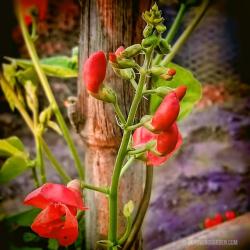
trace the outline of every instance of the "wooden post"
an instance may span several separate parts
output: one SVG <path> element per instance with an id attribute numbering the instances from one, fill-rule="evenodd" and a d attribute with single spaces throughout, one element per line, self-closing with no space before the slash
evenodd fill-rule
<path id="1" fill-rule="evenodd" d="M 80 53 L 80 66 L 92 52 L 99 50 L 110 52 L 115 50 L 121 45 L 128 46 L 134 43 L 141 41 L 142 32 L 144 24 L 141 18 L 141 13 L 150 7 L 150 0 L 146 1 L 118 0 L 81 0 L 82 11 L 81 16 Z M 86 93 L 86 92 L 80 76 L 79 81 L 78 90 L 79 100 L 78 104 L 79 112 L 86 121 L 84 126 L 81 131 L 81 135 L 86 146 L 85 151 L 86 181 L 97 186 L 108 186 L 110 183 L 115 159 L 122 135 L 115 118 L 114 113 L 110 104 L 106 104 L 93 98 Z M 86 201 L 89 210 L 86 214 L 86 241 L 89 249 L 95 249 L 95 242 L 101 239 L 106 239 L 108 232 L 108 200 L 105 195 L 88 191 Z M 138 205 L 142 194 L 143 182 L 143 168 L 140 166 L 133 166 L 131 170 L 126 173 L 120 185 L 119 198 L 120 207 L 119 230 L 120 235 L 124 230 L 124 224 L 122 212 L 123 204 L 130 199 Z M 134 92 L 128 82 L 123 82 L 117 78 L 109 67 L 107 74 L 106 81 L 118 94 L 121 106 L 125 116 L 127 115 Z M 140 116 L 144 113 L 146 106 L 144 103 L 139 110 Z"/>

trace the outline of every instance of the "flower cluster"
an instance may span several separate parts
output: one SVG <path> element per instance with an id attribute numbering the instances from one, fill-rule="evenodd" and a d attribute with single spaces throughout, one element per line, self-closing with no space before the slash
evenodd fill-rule
<path id="1" fill-rule="evenodd" d="M 180 101 L 185 94 L 187 88 L 184 86 L 180 86 L 175 90 L 166 95 L 161 104 L 150 121 L 144 124 L 145 127 L 140 127 L 136 129 L 133 135 L 133 147 L 137 148 L 142 146 L 153 140 L 157 141 L 156 142 L 156 147 L 149 150 L 146 154 L 146 159 L 147 165 L 151 165 L 156 166 L 160 165 L 167 161 L 177 149 L 181 146 L 182 142 L 182 138 L 180 133 L 176 122 L 180 109 Z"/>
<path id="2" fill-rule="evenodd" d="M 210 228 L 222 223 L 224 218 L 226 222 L 227 221 L 234 219 L 235 217 L 236 219 L 236 215 L 234 211 L 226 211 L 223 219 L 223 216 L 219 213 L 218 213 L 212 218 L 206 218 L 204 222 L 204 227 L 206 228 Z"/>
<path id="3" fill-rule="evenodd" d="M 26 25 L 30 25 L 32 22 L 32 15 L 34 15 L 34 14 L 38 16 L 39 20 L 43 20 L 47 17 L 46 16 L 48 5 L 48 0 L 21 0 L 20 2 L 22 11 Z"/>
<path id="4" fill-rule="evenodd" d="M 63 246 L 67 246 L 73 243 L 77 239 L 78 235 L 78 223 L 76 218 L 77 210 L 87 210 L 84 206 L 83 201 L 80 190 L 80 184 L 76 179 L 68 183 L 67 187 L 63 185 L 59 184 L 46 183 L 40 187 L 29 194 L 24 200 L 24 204 L 33 206 L 42 209 L 42 210 L 35 219 L 31 226 L 32 230 L 37 233 L 40 237 L 51 238 L 55 239 Z"/>

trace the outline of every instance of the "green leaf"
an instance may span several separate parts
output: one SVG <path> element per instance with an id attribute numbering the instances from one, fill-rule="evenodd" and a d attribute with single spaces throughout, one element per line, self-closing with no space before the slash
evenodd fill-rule
<path id="1" fill-rule="evenodd" d="M 57 250 L 59 248 L 59 244 L 58 244 L 57 240 L 53 239 L 49 239 L 48 242 L 48 249 L 51 250 Z"/>
<path id="2" fill-rule="evenodd" d="M 3 69 L 3 74 L 6 80 L 10 83 L 12 88 L 15 86 L 16 82 L 15 75 L 16 71 L 16 67 L 17 67 L 15 63 L 10 63 L 12 64 L 4 64 L 2 65 Z"/>
<path id="3" fill-rule="evenodd" d="M 172 68 L 176 69 L 176 74 L 171 81 L 167 81 L 162 79 L 158 77 L 154 77 L 152 81 L 154 88 L 156 88 L 160 86 L 165 86 L 173 88 L 175 88 L 181 85 L 186 85 L 187 87 L 187 92 L 180 104 L 181 106 L 181 110 L 177 120 L 181 120 L 189 115 L 192 110 L 194 106 L 199 100 L 201 98 L 202 92 L 201 86 L 200 82 L 196 79 L 190 71 L 178 65 L 173 63 L 169 63 L 167 68 Z M 151 95 L 150 111 L 153 114 L 160 104 L 162 100 L 163 99 L 156 95 Z"/>
<path id="4" fill-rule="evenodd" d="M 132 200 L 129 201 L 129 202 L 125 204 L 123 209 L 123 213 L 126 218 L 130 217 L 134 210 L 134 204 Z"/>
<path id="5" fill-rule="evenodd" d="M 32 166 L 29 163 L 29 161 L 23 157 L 19 156 L 11 156 L 5 161 L 1 169 L 0 170 L 0 184 L 5 183 L 15 178 L 20 175 Z"/>
<path id="6" fill-rule="evenodd" d="M 25 232 L 23 235 L 23 238 L 24 242 L 36 242 L 40 240 L 39 236 L 33 233 L 29 232 Z"/>
<path id="7" fill-rule="evenodd" d="M 10 83 L 5 80 L 5 79 L 1 77 L 0 80 L 0 85 L 6 99 L 12 111 L 14 111 L 15 107 L 15 100 L 13 99 L 13 95 L 15 95 L 15 93 L 13 89 L 13 88 Z M 10 85 L 8 88 L 9 83 Z"/>
<path id="8" fill-rule="evenodd" d="M 46 75 L 54 77 L 64 78 L 68 78 L 77 77 L 78 75 L 78 67 L 77 62 L 75 59 L 75 55 L 73 58 L 65 56 L 57 56 L 55 57 L 45 58 L 41 60 L 40 61 L 41 66 L 44 71 Z M 30 67 L 34 67 L 32 61 L 23 59 L 5 58 L 11 61 L 16 63 L 19 66 L 25 69 Z"/>
<path id="9" fill-rule="evenodd" d="M 17 155 L 25 157 L 24 158 L 28 156 L 28 155 L 25 151 L 24 146 L 20 139 L 17 137 L 13 136 L 6 139 L 1 139 L 0 142 L 0 156 L 5 156 L 5 157 L 13 155 Z"/>
<path id="10" fill-rule="evenodd" d="M 60 135 L 62 135 L 62 132 L 60 128 L 56 122 L 52 121 L 48 121 L 47 126 L 48 124 L 48 128 L 49 127 L 53 130 Z"/>
<path id="11" fill-rule="evenodd" d="M 12 223 L 16 224 L 20 226 L 29 227 L 33 222 L 33 221 L 38 214 L 39 214 L 41 210 L 36 208 L 28 210 L 24 212 L 23 212 L 10 216 L 6 218 L 5 217 L 5 221 L 9 224 L 13 224 Z"/>

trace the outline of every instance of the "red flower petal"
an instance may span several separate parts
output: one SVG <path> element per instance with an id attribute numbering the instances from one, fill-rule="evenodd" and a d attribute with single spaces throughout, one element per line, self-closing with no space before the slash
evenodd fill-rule
<path id="1" fill-rule="evenodd" d="M 119 47 L 118 48 L 115 52 L 115 55 L 118 56 L 126 49 L 122 46 L 121 46 Z"/>
<path id="2" fill-rule="evenodd" d="M 152 140 L 157 138 L 157 135 L 148 130 L 144 127 L 140 127 L 136 129 L 133 134 L 133 146 L 136 147 L 141 146 L 146 143 Z"/>
<path id="3" fill-rule="evenodd" d="M 63 185 L 59 184 L 46 183 L 46 184 L 35 190 L 28 195 L 26 197 L 24 201 L 25 205 L 29 205 L 43 209 L 48 206 L 51 202 L 58 202 L 82 210 L 86 209 L 83 204 L 83 201 L 80 194 L 78 195 L 77 196 L 76 191 L 73 191 Z"/>
<path id="4" fill-rule="evenodd" d="M 52 203 L 53 204 L 48 205 L 42 212 L 38 214 L 31 226 L 32 230 L 38 234 L 39 236 L 47 238 L 55 238 L 57 234 L 57 232 L 63 226 L 64 222 L 61 217 L 65 214 L 65 210 L 61 205 Z"/>
<path id="5" fill-rule="evenodd" d="M 148 152 L 147 155 L 147 165 L 154 166 L 159 166 L 166 162 L 175 152 L 175 151 L 179 149 L 182 143 L 182 137 L 180 133 L 178 135 L 178 140 L 176 145 L 173 151 L 166 155 L 161 157 L 155 155 L 151 152 Z"/>
<path id="6" fill-rule="evenodd" d="M 139 147 L 148 142 L 154 139 L 157 139 L 157 145 L 158 143 L 158 139 L 159 135 L 151 132 L 144 127 L 141 127 L 136 129 L 133 135 L 133 147 Z M 167 161 L 180 146 L 181 146 L 182 142 L 182 138 L 180 133 L 178 131 L 178 139 L 174 149 L 166 155 L 160 157 L 156 155 L 151 152 L 147 152 L 147 165 L 158 166 L 162 164 Z"/>
<path id="7" fill-rule="evenodd" d="M 160 105 L 157 110 L 152 119 L 152 124 L 156 131 L 163 131 L 169 128 L 176 120 L 178 116 L 180 108 L 179 101 L 175 93 L 173 91 L 166 96 L 165 97 Z"/>
<path id="8" fill-rule="evenodd" d="M 163 154 L 167 154 L 173 151 L 177 143 L 179 133 L 178 128 L 176 123 L 174 123 L 170 128 L 162 132 L 158 135 L 157 142 L 157 151 Z"/>
<path id="9" fill-rule="evenodd" d="M 65 218 L 65 222 L 63 226 L 58 232 L 56 239 L 57 239 L 60 245 L 65 246 L 71 245 L 73 243 L 77 240 L 78 234 L 78 223 L 76 217 L 72 215 L 70 211 L 68 210 L 66 206 L 65 207 L 65 213 L 66 211 Z"/>
<path id="10" fill-rule="evenodd" d="M 187 87 L 184 85 L 180 85 L 182 86 L 177 87 L 174 91 L 176 94 L 179 100 L 181 101 L 185 95 L 187 90 Z"/>
<path id="11" fill-rule="evenodd" d="M 103 51 L 99 51 L 90 55 L 90 56 L 86 61 L 83 67 L 83 80 L 86 85 L 87 90 L 94 93 L 97 93 L 105 77 L 107 64 L 105 55 Z"/>
<path id="12" fill-rule="evenodd" d="M 51 238 L 57 239 L 60 245 L 67 246 L 75 242 L 78 236 L 78 225 L 76 217 L 71 213 L 67 206 L 60 204 L 56 204 L 52 203 L 41 212 L 35 219 L 31 227 L 33 231 L 37 233 L 40 237 Z"/>

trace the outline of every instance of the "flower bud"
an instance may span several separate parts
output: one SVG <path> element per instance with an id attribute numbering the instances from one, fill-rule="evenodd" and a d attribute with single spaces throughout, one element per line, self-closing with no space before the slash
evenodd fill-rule
<path id="1" fill-rule="evenodd" d="M 73 180 L 71 180 L 71 181 L 67 183 L 67 187 L 74 190 L 79 192 L 80 194 L 81 192 L 81 184 L 79 180 L 75 179 Z"/>
<path id="2" fill-rule="evenodd" d="M 129 68 L 133 68 L 137 66 L 137 62 L 136 64 L 135 60 L 131 59 L 121 59 L 117 58 L 117 64 L 119 68 L 124 69 Z"/>
<path id="3" fill-rule="evenodd" d="M 135 73 L 133 69 L 132 68 L 122 69 L 117 68 L 113 67 L 113 69 L 116 75 L 125 80 L 128 80 L 135 79 Z"/>
<path id="4" fill-rule="evenodd" d="M 153 26 L 148 24 L 148 26 L 147 24 L 143 31 L 143 35 L 145 39 L 146 38 L 152 35 L 154 27 Z"/>
<path id="5" fill-rule="evenodd" d="M 107 66 L 106 59 L 105 55 L 103 51 L 98 51 L 94 53 L 90 55 L 90 56 L 86 61 L 83 66 L 83 78 L 84 84 L 85 84 L 88 91 L 93 93 L 97 93 L 105 77 L 106 73 L 106 68 Z"/>
<path id="6" fill-rule="evenodd" d="M 111 103 L 115 103 L 116 101 L 116 93 L 112 90 L 114 89 L 109 88 L 108 86 L 102 85 L 101 86 L 98 92 L 97 93 L 91 92 L 89 92 L 93 97 L 104 102 Z"/>
<path id="7" fill-rule="evenodd" d="M 161 33 L 165 32 L 167 28 L 162 24 L 160 24 L 156 26 L 156 28 L 157 32 L 161 34 Z"/>
<path id="8" fill-rule="evenodd" d="M 172 91 L 172 89 L 168 87 L 162 86 L 159 87 L 155 89 L 154 90 L 157 95 L 163 98 Z"/>
<path id="9" fill-rule="evenodd" d="M 120 55 L 120 54 L 126 49 L 122 46 L 118 47 L 118 48 L 115 52 L 115 54 L 118 58 Z"/>
<path id="10" fill-rule="evenodd" d="M 135 44 L 133 45 L 128 47 L 123 51 L 121 53 L 121 57 L 124 57 L 128 58 L 133 57 L 137 55 L 142 51 L 142 47 L 141 44 Z"/>
<path id="11" fill-rule="evenodd" d="M 161 39 L 158 46 L 162 54 L 166 54 L 169 53 L 171 48 L 167 41 L 165 39 Z"/>
<path id="12" fill-rule="evenodd" d="M 150 46 L 157 45 L 159 41 L 159 39 L 156 35 L 152 35 L 142 40 L 142 46 L 145 48 L 152 47 Z"/>
<path id="13" fill-rule="evenodd" d="M 177 94 L 176 95 L 180 101 L 182 100 L 186 93 L 187 89 L 188 88 L 184 85 L 182 85 L 178 87 L 173 91 Z"/>
<path id="14" fill-rule="evenodd" d="M 175 93 L 173 92 L 172 92 L 166 96 L 165 97 L 160 105 L 157 110 L 152 119 L 152 126 L 154 127 L 155 131 L 163 131 L 169 128 L 176 120 L 178 116 L 180 110 L 180 106 L 179 101 Z"/>

